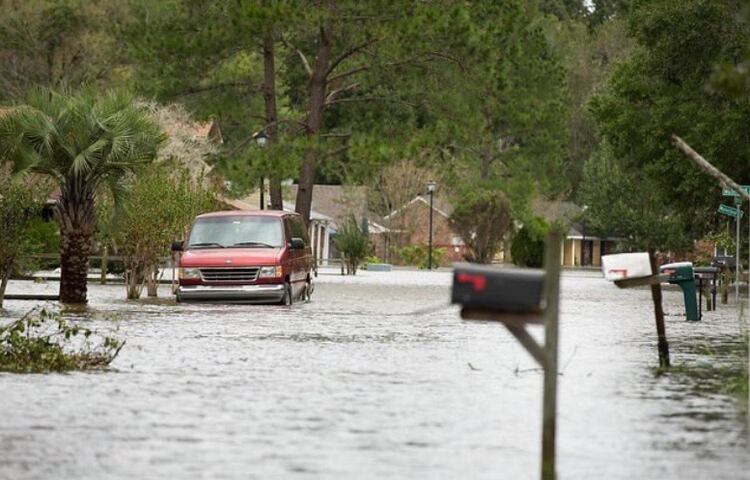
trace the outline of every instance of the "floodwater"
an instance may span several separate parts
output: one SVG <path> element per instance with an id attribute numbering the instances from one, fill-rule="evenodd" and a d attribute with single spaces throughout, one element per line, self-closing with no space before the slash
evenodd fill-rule
<path id="1" fill-rule="evenodd" d="M 324 478 L 536 479 L 539 475 L 542 372 L 501 325 L 460 322 L 456 308 L 448 306 L 450 275 L 444 272 L 363 272 L 355 278 L 321 274 L 312 302 L 287 308 L 267 306 L 178 305 L 169 299 L 127 303 L 123 286 L 91 286 L 89 312 L 79 318 L 103 332 L 116 328 L 127 343 L 109 371 L 44 375 L 0 374 L 0 479 L 173 479 Z M 562 283 L 558 439 L 559 479 L 748 479 L 750 467 L 746 427 L 731 396 L 707 392 L 699 380 L 677 375 L 654 376 L 657 360 L 649 290 L 619 290 L 593 274 L 567 273 Z M 665 291 L 665 306 L 674 364 L 710 362 L 699 352 L 737 340 L 739 328 L 732 307 L 706 313 L 702 323 L 685 323 L 680 291 Z M 57 285 L 12 282 L 8 292 L 56 291 Z M 28 302 L 7 301 L 4 317 L 18 317 L 30 306 Z"/>

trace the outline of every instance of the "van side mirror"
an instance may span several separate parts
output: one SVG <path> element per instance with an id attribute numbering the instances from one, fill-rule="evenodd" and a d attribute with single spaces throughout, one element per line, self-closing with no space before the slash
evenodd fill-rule
<path id="1" fill-rule="evenodd" d="M 183 245 L 184 242 L 181 240 L 177 240 L 179 241 L 173 241 L 171 245 L 171 251 L 174 252 L 182 252 L 184 248 Z"/>
<path id="2" fill-rule="evenodd" d="M 294 249 L 304 249 L 305 247 L 305 243 L 303 239 L 299 237 L 292 237 L 290 243 L 291 248 Z"/>

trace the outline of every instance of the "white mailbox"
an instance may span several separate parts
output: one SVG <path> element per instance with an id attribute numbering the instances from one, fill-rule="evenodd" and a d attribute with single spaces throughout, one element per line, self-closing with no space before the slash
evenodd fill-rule
<path id="1" fill-rule="evenodd" d="M 652 276 L 649 254 L 645 252 L 629 253 L 615 254 L 602 256 L 602 269 L 605 279 L 612 281 L 648 277 Z"/>

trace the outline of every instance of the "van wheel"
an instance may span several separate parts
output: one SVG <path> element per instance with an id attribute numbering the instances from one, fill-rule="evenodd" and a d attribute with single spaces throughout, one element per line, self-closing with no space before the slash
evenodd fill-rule
<path id="1" fill-rule="evenodd" d="M 285 282 L 284 287 L 284 295 L 281 300 L 279 305 L 290 306 L 293 304 L 293 299 L 291 285 L 287 282 Z"/>
<path id="2" fill-rule="evenodd" d="M 302 295 L 302 300 L 306 302 L 308 302 L 311 300 L 311 296 L 313 291 L 312 282 L 309 280 L 307 280 Z"/>

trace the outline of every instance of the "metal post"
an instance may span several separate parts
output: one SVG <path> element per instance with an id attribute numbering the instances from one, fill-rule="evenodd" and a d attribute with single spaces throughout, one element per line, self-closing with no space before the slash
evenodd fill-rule
<path id="1" fill-rule="evenodd" d="M 552 229 L 548 235 L 545 258 L 545 293 L 547 303 L 545 313 L 545 344 L 544 348 L 546 360 L 544 379 L 543 417 L 541 480 L 554 480 L 556 476 L 555 469 L 556 435 L 557 380 L 558 372 L 557 364 L 558 342 L 560 276 L 561 265 L 560 256 L 560 245 L 562 241 L 562 233 L 557 229 Z"/>
<path id="2" fill-rule="evenodd" d="M 260 210 L 264 210 L 265 209 L 264 188 L 264 177 L 260 177 Z"/>
<path id="3" fill-rule="evenodd" d="M 429 244 L 428 249 L 429 253 L 428 254 L 428 270 L 432 270 L 433 248 L 433 204 L 434 192 L 430 189 L 430 201 L 429 224 Z"/>
<path id="4" fill-rule="evenodd" d="M 739 309 L 739 291 L 740 269 L 740 226 L 741 204 L 741 200 L 739 197 L 735 197 L 736 210 L 737 212 L 735 217 L 736 229 L 736 253 L 735 276 L 735 299 Z"/>

